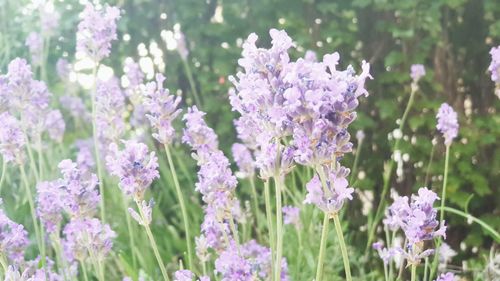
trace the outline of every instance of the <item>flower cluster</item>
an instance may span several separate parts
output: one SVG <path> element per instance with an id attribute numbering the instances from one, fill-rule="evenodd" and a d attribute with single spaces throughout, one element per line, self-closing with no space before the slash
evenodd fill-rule
<path id="1" fill-rule="evenodd" d="M 120 16 L 120 12 L 118 8 L 108 6 L 101 10 L 97 10 L 91 3 L 88 3 L 81 15 L 82 19 L 78 26 L 77 39 L 77 51 L 83 53 L 98 62 L 109 56 L 111 47 L 111 42 L 117 39 L 116 31 L 117 27 L 116 23 Z"/>
<path id="2" fill-rule="evenodd" d="M 24 151 L 24 147 L 26 140 L 21 128 L 21 125 L 17 119 L 7 112 L 3 112 L 0 116 L 0 121 L 2 125 L 0 128 L 0 154 L 2 154 L 4 160 L 7 164 L 7 162 L 21 160 L 23 156 Z"/>
<path id="3" fill-rule="evenodd" d="M 438 212 L 433 206 L 434 202 L 440 198 L 433 192 L 424 187 L 418 190 L 418 195 L 412 195 L 410 203 L 407 197 L 396 197 L 395 201 L 388 209 L 384 223 L 390 230 L 394 231 L 402 229 L 408 242 L 406 249 L 402 255 L 412 264 L 418 264 L 421 259 L 434 253 L 434 249 L 428 249 L 424 251 L 424 241 L 431 240 L 439 236 L 445 237 L 446 226 L 441 225 L 439 229 L 435 229 L 440 225 L 436 217 Z"/>
<path id="4" fill-rule="evenodd" d="M 443 103 L 440 107 L 436 117 L 437 117 L 437 124 L 436 128 L 442 133 L 445 140 L 445 145 L 451 145 L 452 140 L 458 135 L 458 131 L 459 127 L 457 119 L 457 113 L 453 109 L 453 108 L 446 103 Z"/>
<path id="5" fill-rule="evenodd" d="M 154 179 L 159 178 L 158 165 L 158 161 L 154 152 L 149 152 L 148 148 L 145 144 L 133 141 L 122 141 L 124 145 L 124 149 L 119 151 L 119 146 L 115 143 L 110 144 L 109 149 L 109 153 L 106 159 L 107 167 L 111 175 L 113 175 L 119 178 L 119 186 L 125 194 L 133 197 L 135 201 L 141 202 L 144 197 L 144 194 L 147 189 L 152 183 Z"/>
<path id="6" fill-rule="evenodd" d="M 411 66 L 410 72 L 410 76 L 414 84 L 415 84 L 426 74 L 425 69 L 425 67 L 421 64 L 415 64 Z"/>
<path id="7" fill-rule="evenodd" d="M 383 243 L 381 242 L 374 242 L 372 246 L 373 249 L 377 250 L 379 256 L 382 260 L 384 264 L 384 265 L 388 265 L 394 258 L 398 253 L 398 249 L 393 247 L 394 248 L 385 248 Z"/>
<path id="8" fill-rule="evenodd" d="M 42 51 L 43 53 L 43 40 L 42 35 L 36 32 L 31 32 L 26 39 L 25 45 L 27 46 L 30 52 L 31 56 L 31 61 L 33 65 L 40 65 L 42 61 L 43 57 L 41 56 L 43 56 Z"/>
<path id="9" fill-rule="evenodd" d="M 286 225 L 290 224 L 296 227 L 297 229 L 301 227 L 300 214 L 300 208 L 291 206 L 283 206 L 282 210 L 284 217 L 284 224 Z"/>
<path id="10" fill-rule="evenodd" d="M 243 58 L 239 60 L 239 64 L 245 70 L 230 78 L 236 89 L 230 92 L 230 99 L 233 109 L 242 115 L 236 123 L 240 139 L 251 148 L 264 147 L 278 139 L 291 136 L 295 162 L 312 166 L 331 163 L 344 154 L 351 151 L 352 145 L 349 141 L 347 127 L 356 117 L 354 110 L 358 105 L 358 97 L 367 93 L 364 87 L 365 80 L 370 77 L 368 64 L 364 62 L 362 75 L 355 75 L 353 68 L 349 66 L 344 72 L 336 69 L 339 59 L 339 54 L 325 55 L 322 62 L 300 59 L 295 62 L 290 62 L 288 50 L 294 45 L 291 38 L 283 31 L 272 29 L 270 33 L 272 40 L 272 47 L 268 49 L 257 48 L 255 44 L 257 39 L 256 34 L 251 34 L 243 45 Z M 243 134 L 243 130 L 252 134 Z"/>
<path id="11" fill-rule="evenodd" d="M 492 47 L 490 51 L 491 58 L 491 62 L 489 67 L 488 69 L 491 73 L 491 80 L 496 83 L 500 83 L 500 46 Z"/>
<path id="12" fill-rule="evenodd" d="M 271 257 L 271 253 L 270 249 L 260 245 L 254 240 L 252 240 L 240 246 L 238 246 L 233 244 L 223 251 L 215 262 L 215 271 L 222 275 L 222 280 L 228 281 L 233 280 L 242 280 L 249 281 L 258 279 L 259 280 L 269 280 L 272 276 Z M 288 268 L 286 260 L 283 258 L 281 262 L 282 267 L 280 280 L 286 281 L 289 280 L 288 273 L 287 274 Z"/>
<path id="13" fill-rule="evenodd" d="M 182 110 L 177 108 L 181 102 L 181 98 L 170 94 L 169 90 L 163 88 L 163 82 L 165 78 L 162 74 L 156 74 L 156 82 L 151 82 L 146 85 L 144 94 L 145 96 L 144 106 L 148 113 L 147 115 L 152 127 L 157 131 L 152 135 L 156 140 L 163 144 L 170 144 L 174 138 L 175 130 L 172 125 L 173 120 L 179 115 Z"/>
<path id="14" fill-rule="evenodd" d="M 249 177 L 253 177 L 255 172 L 255 162 L 252 155 L 251 151 L 245 145 L 238 143 L 232 144 L 232 151 L 233 157 L 238 167 L 240 176 L 243 178 Z"/>
<path id="15" fill-rule="evenodd" d="M 24 253 L 29 243 L 28 236 L 27 232 L 21 224 L 18 224 L 9 219 L 3 210 L 4 209 L 0 209 L 0 256 L 4 256 L 8 259 L 9 263 L 14 265 L 24 260 Z M 0 203 L 1 205 L 1 198 Z"/>
<path id="16" fill-rule="evenodd" d="M 100 220 L 93 218 L 84 218 L 82 219 L 76 219 L 67 224 L 64 230 L 65 239 L 64 242 L 64 251 L 66 258 L 70 261 L 76 260 L 83 261 L 91 254 L 99 260 L 104 259 L 111 250 L 113 244 L 113 240 L 116 236 L 115 232 L 106 224 L 102 224 Z"/>
<path id="17" fill-rule="evenodd" d="M 99 141 L 100 149 L 106 153 L 107 148 L 111 143 L 116 142 L 122 137 L 125 131 L 125 121 L 123 117 L 125 110 L 125 97 L 120 86 L 117 77 L 113 77 L 106 81 L 98 80 L 96 90 L 96 125 Z"/>
<path id="18" fill-rule="evenodd" d="M 453 273 L 447 272 L 449 273 L 444 273 L 439 276 L 435 281 L 456 281 L 457 279 Z"/>
<path id="19" fill-rule="evenodd" d="M 342 207 L 345 201 L 353 199 L 352 194 L 354 190 L 351 186 L 350 188 L 346 178 L 349 172 L 349 169 L 340 166 L 336 171 L 328 171 L 327 169 L 328 174 L 326 179 L 321 179 L 316 175 L 307 183 L 306 188 L 308 192 L 304 201 L 307 204 L 313 204 L 326 213 L 332 215 L 336 214 Z"/>

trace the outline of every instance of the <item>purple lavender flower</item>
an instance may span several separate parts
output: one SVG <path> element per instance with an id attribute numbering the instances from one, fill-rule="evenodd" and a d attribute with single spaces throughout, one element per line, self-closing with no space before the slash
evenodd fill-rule
<path id="1" fill-rule="evenodd" d="M 444 273 L 439 276 L 435 281 L 456 281 L 457 279 L 453 273 L 447 272 L 449 273 Z"/>
<path id="2" fill-rule="evenodd" d="M 262 146 L 260 151 L 256 151 L 256 160 L 255 162 L 260 171 L 260 177 L 263 179 L 268 179 L 276 175 L 276 171 L 279 171 L 281 177 L 290 172 L 293 166 L 294 153 L 294 149 L 290 147 L 279 146 L 275 143 L 270 143 Z M 277 163 L 278 153 L 280 156 L 280 163 Z"/>
<path id="3" fill-rule="evenodd" d="M 85 219 L 78 219 L 70 221 L 65 227 L 63 232 L 64 234 L 63 247 L 66 258 L 70 261 L 78 260 L 79 261 L 84 261 L 89 256 L 93 256 L 100 260 L 104 259 L 112 249 L 113 244 L 113 240 L 116 236 L 115 232 L 111 230 L 110 226 L 107 224 L 103 224 L 98 219 L 92 218 L 87 218 Z"/>
<path id="4" fill-rule="evenodd" d="M 99 139 L 100 149 L 106 153 L 106 151 L 109 145 L 114 142 L 118 142 L 125 132 L 125 122 L 123 117 L 125 110 L 125 97 L 120 87 L 117 77 L 113 77 L 106 81 L 102 81 L 98 80 L 96 90 L 96 125 Z"/>
<path id="5" fill-rule="evenodd" d="M 230 78 L 236 88 L 230 92 L 230 101 L 233 109 L 241 114 L 240 119 L 235 122 L 240 139 L 250 147 L 260 150 L 269 149 L 270 144 L 281 138 L 291 136 L 292 140 L 290 148 L 294 150 L 294 160 L 300 164 L 314 166 L 332 163 L 353 149 L 346 127 L 357 117 L 354 111 L 358 104 L 358 97 L 367 94 L 364 84 L 366 79 L 371 77 L 369 73 L 369 64 L 363 62 L 361 75 L 356 75 L 352 67 L 344 71 L 335 70 L 339 59 L 338 53 L 326 55 L 320 63 L 310 60 L 300 59 L 295 62 L 290 62 L 288 51 L 293 45 L 292 39 L 283 31 L 271 30 L 272 45 L 270 49 L 256 48 L 257 35 L 251 34 L 243 46 L 243 58 L 238 62 L 245 70 Z M 244 134 L 245 130 L 252 134 Z"/>
<path id="6" fill-rule="evenodd" d="M 206 238 L 203 234 L 199 235 L 201 236 L 195 237 L 195 249 L 197 258 L 199 259 L 201 263 L 205 263 L 209 261 L 210 257 L 210 252 L 209 254 L 208 249 L 211 247 L 208 242 Z"/>
<path id="7" fill-rule="evenodd" d="M 80 97 L 76 96 L 75 96 L 66 95 L 59 98 L 59 102 L 61 103 L 61 107 L 67 110 L 67 111 L 73 118 L 77 119 L 81 119 L 86 122 L 88 122 L 91 120 L 91 116 L 86 107 L 83 101 Z"/>
<path id="8" fill-rule="evenodd" d="M 24 253 L 29 243 L 28 236 L 27 232 L 21 224 L 18 224 L 9 219 L 2 209 L 0 209 L 0 254 L 8 259 L 9 263 L 15 265 L 21 263 L 24 259 Z M 0 203 L 1 205 L 1 198 Z"/>
<path id="9" fill-rule="evenodd" d="M 179 115 L 182 110 L 177 108 L 182 98 L 170 94 L 169 90 L 163 88 L 163 82 L 165 79 L 162 74 L 156 74 L 156 82 L 151 82 L 146 85 L 145 94 L 146 98 L 144 102 L 144 106 L 148 112 L 147 116 L 150 121 L 152 127 L 158 131 L 152 136 L 162 144 L 170 144 L 175 134 L 175 130 L 172 125 L 173 120 Z"/>
<path id="10" fill-rule="evenodd" d="M 249 149 L 244 145 L 239 143 L 236 143 L 232 145 L 232 151 L 233 157 L 238 167 L 239 171 L 240 174 L 242 178 L 251 177 L 253 177 L 255 172 L 255 164 L 251 153 Z"/>
<path id="11" fill-rule="evenodd" d="M 118 177 L 120 181 L 119 186 L 126 195 L 131 195 L 135 200 L 140 202 L 143 199 L 146 189 L 150 186 L 154 179 L 159 178 L 158 165 L 157 158 L 154 152 L 149 152 L 148 148 L 145 144 L 132 141 L 122 141 L 124 148 L 123 150 L 119 150 L 118 145 L 113 142 L 109 147 L 110 154 L 106 158 L 107 167 L 111 175 Z"/>
<path id="12" fill-rule="evenodd" d="M 442 225 L 436 230 L 439 225 L 437 218 L 437 210 L 433 208 L 433 204 L 438 198 L 436 194 L 424 187 L 418 190 L 418 195 L 412 195 L 410 203 L 407 197 L 396 197 L 395 201 L 390 207 L 384 222 L 390 229 L 394 231 L 401 227 L 408 242 L 405 251 L 401 250 L 403 256 L 407 259 L 410 264 L 418 264 L 420 260 L 434 253 L 434 249 L 430 249 L 424 250 L 424 241 L 431 240 L 439 236 L 445 237 L 446 226 Z"/>
<path id="13" fill-rule="evenodd" d="M 26 39 L 25 45 L 28 47 L 31 55 L 31 60 L 32 64 L 36 65 L 40 65 L 42 61 L 43 44 L 43 40 L 42 35 L 36 32 L 31 32 Z"/>
<path id="14" fill-rule="evenodd" d="M 189 54 L 189 50 L 187 46 L 186 38 L 183 32 L 179 30 L 180 31 L 176 32 L 175 36 L 177 43 L 177 50 L 182 60 L 186 61 L 188 58 Z"/>
<path id="15" fill-rule="evenodd" d="M 307 183 L 306 188 L 308 192 L 303 203 L 316 205 L 318 208 L 331 215 L 336 214 L 342 207 L 345 201 L 353 199 L 352 194 L 355 190 L 351 187 L 348 187 L 349 185 L 346 178 L 349 172 L 349 170 L 343 167 L 339 167 L 336 171 L 327 171 L 325 182 L 326 187 L 322 185 L 320 178 L 316 175 Z"/>
<path id="16" fill-rule="evenodd" d="M 179 270 L 174 273 L 174 281 L 193 281 L 194 277 L 195 277 L 194 273 L 189 270 Z"/>
<path id="17" fill-rule="evenodd" d="M 496 83 L 500 83 L 500 46 L 492 47 L 490 51 L 491 59 L 491 63 L 488 69 L 491 73 L 491 80 Z"/>
<path id="18" fill-rule="evenodd" d="M 128 211 L 134 220 L 136 220 L 140 225 L 147 226 L 151 224 L 152 220 L 152 210 L 154 205 L 154 201 L 155 200 L 151 199 L 147 202 L 143 199 L 139 207 L 144 217 L 143 217 L 133 209 L 128 207 Z"/>
<path id="19" fill-rule="evenodd" d="M 421 64 L 415 64 L 411 66 L 410 76 L 414 83 L 417 83 L 421 78 L 421 77 L 425 76 L 426 72 L 425 71 L 425 67 Z"/>
<path id="20" fill-rule="evenodd" d="M 193 150 L 213 150 L 217 148 L 218 144 L 217 137 L 213 129 L 209 128 L 203 119 L 203 116 L 207 114 L 198 110 L 196 106 L 188 108 L 188 112 L 184 115 L 182 119 L 186 122 L 186 127 L 183 134 L 182 139 L 183 142 L 191 146 Z"/>
<path id="21" fill-rule="evenodd" d="M 239 246 L 232 244 L 234 245 L 228 245 L 227 249 L 223 251 L 215 261 L 215 272 L 222 275 L 221 281 L 231 281 L 235 280 L 244 281 L 249 281 L 253 280 L 252 275 L 252 267 L 250 263 L 243 257 L 239 253 L 237 247 Z"/>
<path id="22" fill-rule="evenodd" d="M 141 69 L 139 64 L 132 60 L 133 61 L 127 61 L 125 65 L 124 70 L 126 76 L 129 82 L 129 84 L 128 88 L 132 88 L 132 89 L 136 88 L 143 83 L 144 78 L 144 74 Z"/>
<path id="23" fill-rule="evenodd" d="M 64 119 L 60 111 L 58 110 L 53 110 L 49 111 L 45 118 L 45 126 L 50 138 L 55 141 L 59 143 L 61 143 L 62 142 L 65 130 L 65 124 Z"/>
<path id="24" fill-rule="evenodd" d="M 399 251 L 394 248 L 385 248 L 382 242 L 375 242 L 377 243 L 373 243 L 372 248 L 376 250 L 377 250 L 378 253 L 384 264 L 387 265 L 391 262 L 398 253 L 398 252 Z"/>
<path id="25" fill-rule="evenodd" d="M 76 156 L 76 160 L 77 166 L 83 173 L 88 173 L 89 175 L 95 165 L 95 162 L 93 152 L 93 140 L 91 139 L 88 139 L 84 140 L 78 140 L 74 143 L 78 151 Z"/>
<path id="26" fill-rule="evenodd" d="M 36 188 L 37 192 L 37 207 L 36 211 L 38 216 L 43 224 L 45 228 L 48 233 L 53 233 L 58 231 L 58 228 L 62 220 L 62 214 L 64 207 L 63 203 L 65 195 L 64 195 L 59 182 L 55 181 L 49 182 L 45 181 L 37 184 Z"/>
<path id="27" fill-rule="evenodd" d="M 300 228 L 301 227 L 300 216 L 300 210 L 298 207 L 288 206 L 284 206 L 282 209 L 284 217 L 284 224 L 286 225 L 291 224 L 295 226 L 296 228 Z"/>
<path id="28" fill-rule="evenodd" d="M 78 168 L 76 163 L 72 162 L 69 158 L 60 162 L 58 166 L 63 177 L 56 182 L 60 189 L 63 195 L 62 203 L 66 211 L 74 218 L 91 217 L 95 212 L 100 200 L 100 196 L 97 190 L 98 180 L 95 174 L 88 175 L 87 171 L 84 171 Z"/>
<path id="29" fill-rule="evenodd" d="M 21 125 L 18 120 L 7 112 L 0 113 L 0 122 L 3 126 L 0 126 L 0 152 L 2 155 L 5 162 L 16 161 L 19 159 L 22 159 L 24 151 L 24 147 L 26 140 L 21 128 Z"/>
<path id="30" fill-rule="evenodd" d="M 94 6 L 90 3 L 88 3 L 81 15 L 82 19 L 78 26 L 77 39 L 77 51 L 82 52 L 96 61 L 100 61 L 109 56 L 111 47 L 111 42 L 117 39 L 116 31 L 117 27 L 116 23 L 120 16 L 119 8 L 107 6 L 102 10 L 96 10 Z"/>
<path id="31" fill-rule="evenodd" d="M 53 35 L 54 32 L 58 26 L 60 18 L 60 14 L 54 9 L 50 9 L 42 8 L 40 11 L 41 29 L 44 34 Z"/>
<path id="32" fill-rule="evenodd" d="M 67 60 L 63 58 L 59 58 L 56 64 L 56 70 L 57 74 L 61 80 L 66 81 L 69 79 L 69 75 L 71 68 L 71 66 Z"/>
<path id="33" fill-rule="evenodd" d="M 445 140 L 445 145 L 451 145 L 452 140 L 458 135 L 458 131 L 459 127 L 457 119 L 457 113 L 453 109 L 453 108 L 446 103 L 443 103 L 440 107 L 437 116 L 437 124 L 436 128 L 442 133 Z"/>

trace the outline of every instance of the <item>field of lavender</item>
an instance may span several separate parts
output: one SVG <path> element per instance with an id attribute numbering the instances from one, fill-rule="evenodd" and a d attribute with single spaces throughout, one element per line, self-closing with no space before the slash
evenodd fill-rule
<path id="1" fill-rule="evenodd" d="M 158 281 L 357 280 L 418 281 L 500 280 L 500 114 L 500 5 L 493 0 L 352 1 L 292 0 L 257 1 L 137 0 L 124 1 L 52 0 L 0 0 L 0 280 L 11 281 Z"/>

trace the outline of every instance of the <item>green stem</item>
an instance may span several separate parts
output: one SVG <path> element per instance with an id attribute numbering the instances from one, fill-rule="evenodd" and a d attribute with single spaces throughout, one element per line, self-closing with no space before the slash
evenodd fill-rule
<path id="1" fill-rule="evenodd" d="M 441 225 L 444 221 L 443 222 L 444 216 L 444 209 L 446 197 L 446 190 L 448 173 L 449 163 L 449 157 L 450 145 L 446 145 L 445 164 L 444 177 L 443 181 L 442 194 L 441 201 L 440 220 Z"/>
<path id="2" fill-rule="evenodd" d="M 24 167 L 20 161 L 18 165 L 19 165 L 22 179 L 24 183 L 27 197 L 28 197 L 28 202 L 30 207 L 30 211 L 32 219 L 35 232 L 38 249 L 42 257 L 45 256 L 42 245 L 41 240 L 43 238 L 41 235 L 36 215 L 35 208 L 33 200 L 32 192 L 26 175 Z"/>
<path id="3" fill-rule="evenodd" d="M 251 189 L 254 208 L 254 214 L 256 226 L 256 230 L 257 236 L 259 241 L 261 241 L 260 232 L 260 227 L 259 212 L 258 197 L 255 184 L 254 178 L 252 175 L 249 179 L 251 185 Z"/>
<path id="4" fill-rule="evenodd" d="M 347 281 L 351 281 L 352 279 L 351 275 L 350 266 L 347 250 L 340 221 L 338 215 L 339 214 L 334 214 L 333 216 L 336 232 L 339 239 L 340 246 L 344 265 L 345 270 L 346 278 Z"/>
<path id="5" fill-rule="evenodd" d="M 2 165 L 2 170 L 0 178 L 0 195 L 1 193 L 1 192 L 4 180 L 5 180 L 5 176 L 6 172 L 7 162 L 6 163 L 5 158 L 3 158 Z"/>
<path id="6" fill-rule="evenodd" d="M 276 250 L 275 243 L 275 238 L 272 214 L 271 205 L 270 192 L 269 181 L 265 179 L 264 183 L 264 187 L 265 203 L 266 213 L 267 223 L 269 235 L 269 242 L 272 254 L 272 268 L 274 268 L 275 258 L 274 260 L 274 255 Z"/>
<path id="7" fill-rule="evenodd" d="M 324 218 L 322 231 L 320 243 L 320 249 L 318 257 L 318 261 L 317 265 L 316 276 L 315 281 L 321 281 L 322 279 L 323 271 L 323 267 L 324 263 L 326 246 L 328 234 L 329 226 L 329 215 L 326 213 L 324 213 Z"/>
<path id="8" fill-rule="evenodd" d="M 135 240 L 135 232 L 132 227 L 131 220 L 128 211 L 128 200 L 126 196 L 122 192 L 122 206 L 125 214 L 128 233 L 129 235 L 129 244 L 131 252 L 133 265 L 134 269 L 136 269 L 137 265 L 136 255 Z"/>
<path id="9" fill-rule="evenodd" d="M 443 178 L 443 182 L 441 198 L 440 217 L 440 224 L 443 225 L 444 223 L 444 211 L 446 196 L 446 192 L 447 180 L 449 165 L 449 157 L 450 145 L 446 145 L 445 160 L 445 165 Z M 439 258 L 439 251 L 442 241 L 441 237 L 440 236 L 437 240 L 436 246 L 436 250 L 433 261 L 430 276 L 431 279 L 433 277 L 437 270 Z"/>
<path id="10" fill-rule="evenodd" d="M 443 207 L 442 209 L 446 211 L 463 217 L 466 219 L 476 223 L 483 227 L 490 235 L 496 242 L 500 243 L 500 233 L 494 230 L 493 228 L 483 221 L 471 215 L 459 210 L 449 207 Z"/>
<path id="11" fill-rule="evenodd" d="M 94 146 L 95 160 L 97 168 L 99 184 L 99 191 L 101 196 L 100 205 L 100 214 L 102 222 L 106 222 L 105 215 L 106 214 L 105 207 L 105 201 L 104 186 L 100 155 L 99 150 L 99 140 L 98 140 L 96 119 L 97 117 L 96 106 L 97 92 L 96 94 L 97 82 L 97 72 L 98 64 L 96 63 L 93 67 L 92 71 L 93 83 L 91 92 L 92 104 L 92 120 L 93 136 Z"/>
<path id="12" fill-rule="evenodd" d="M 427 281 L 428 273 L 428 265 L 429 261 L 428 257 L 425 258 L 424 273 L 424 277 L 423 281 Z"/>
<path id="13" fill-rule="evenodd" d="M 282 201 L 282 179 L 280 175 L 276 174 L 274 178 L 276 187 L 276 235 L 277 239 L 276 248 L 275 273 L 275 280 L 277 281 L 281 280 L 281 263 L 283 247 L 283 224 Z"/>
<path id="14" fill-rule="evenodd" d="M 84 280 L 86 281 L 90 280 L 88 279 L 87 270 L 85 264 L 85 262 L 84 261 L 80 261 L 80 262 L 82 269 L 84 277 Z"/>
<path id="15" fill-rule="evenodd" d="M 301 262 L 303 247 L 302 236 L 301 232 L 299 228 L 296 228 L 297 235 L 299 243 L 299 246 L 297 250 L 297 259 L 295 269 L 295 273 L 294 275 L 297 280 L 300 280 L 299 275 L 298 277 L 300 270 Z"/>
<path id="16" fill-rule="evenodd" d="M 166 143 L 164 146 L 166 151 L 169 168 L 171 172 L 171 175 L 173 179 L 175 188 L 180 206 L 186 235 L 186 240 L 188 255 L 188 269 L 193 271 L 193 258 L 192 247 L 191 242 L 192 244 L 191 238 L 189 224 L 188 216 L 182 191 L 181 190 L 177 176 L 177 173 L 172 158 L 169 146 Z"/>
<path id="17" fill-rule="evenodd" d="M 141 218 L 143 222 L 143 225 L 146 231 L 146 233 L 153 251 L 158 263 L 162 274 L 165 281 L 169 281 L 169 278 L 165 266 L 161 257 L 155 240 L 150 228 L 149 223 L 147 223 L 141 204 L 137 200 L 136 202 L 137 206 L 140 213 Z"/>
<path id="18" fill-rule="evenodd" d="M 416 270 L 416 266 L 417 265 L 413 264 L 411 266 L 411 281 L 415 281 L 417 280 L 416 277 L 417 279 L 416 275 L 417 277 Z"/>
<path id="19" fill-rule="evenodd" d="M 357 168 L 359 160 L 359 157 L 361 150 L 363 142 L 362 139 L 361 139 L 358 144 L 356 151 L 355 157 L 352 169 L 349 181 L 352 185 L 352 182 L 356 172 L 357 172 Z"/>
<path id="20" fill-rule="evenodd" d="M 428 164 L 426 169 L 426 173 L 424 182 L 424 186 L 428 187 L 428 182 L 430 173 L 431 165 L 432 164 L 435 150 L 435 145 L 432 145 L 431 153 L 430 156 Z"/>
<path id="21" fill-rule="evenodd" d="M 386 171 L 383 178 L 383 186 L 381 194 L 379 203 L 373 220 L 369 228 L 368 234 L 368 238 L 367 243 L 365 248 L 366 256 L 369 252 L 369 249 L 374 238 L 376 227 L 378 223 L 381 218 L 382 212 L 385 208 L 385 198 L 389 189 L 390 182 L 395 163 L 394 157 L 391 157 L 388 169 Z M 410 110 L 413 104 L 415 94 L 419 88 L 412 85 L 410 97 L 402 117 L 399 127 L 399 132 L 403 135 L 403 129 Z M 396 138 L 392 151 L 392 154 L 399 149 L 400 142 L 402 138 Z"/>
<path id="22" fill-rule="evenodd" d="M 186 73 L 191 90 L 193 94 L 196 105 L 200 107 L 202 106 L 201 102 L 193 77 L 189 64 L 186 60 L 182 60 L 183 62 Z"/>

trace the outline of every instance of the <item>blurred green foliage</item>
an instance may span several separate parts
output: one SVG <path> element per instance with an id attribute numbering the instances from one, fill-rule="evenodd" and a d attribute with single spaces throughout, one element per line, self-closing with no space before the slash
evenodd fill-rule
<path id="1" fill-rule="evenodd" d="M 359 69 L 361 60 L 365 58 L 372 66 L 373 80 L 368 82 L 370 96 L 362 101 L 358 114 L 358 119 L 351 127 L 352 136 L 358 130 L 364 130 L 367 136 L 361 151 L 358 176 L 354 187 L 373 191 L 375 204 L 379 201 L 384 163 L 390 158 L 392 144 L 387 135 L 397 127 L 396 120 L 401 117 L 409 96 L 409 67 L 415 63 L 424 64 L 427 70 L 409 117 L 401 148 L 403 154 L 409 154 L 409 161 L 404 163 L 403 177 L 392 179 L 391 185 L 398 193 L 407 195 L 424 185 L 428 171 L 428 187 L 440 192 L 444 162 L 444 146 L 435 128 L 435 115 L 440 103 L 449 102 L 459 113 L 460 135 L 451 148 L 448 205 L 468 212 L 490 224 L 495 229 L 500 229 L 500 151 L 499 147 L 500 129 L 499 101 L 494 92 L 487 68 L 490 61 L 489 52 L 491 47 L 500 44 L 500 6 L 497 0 L 343 0 L 339 1 L 317 0 L 115 0 L 107 3 L 120 6 L 124 13 L 119 25 L 119 41 L 114 43 L 112 56 L 104 63 L 114 67 L 120 76 L 124 57 L 140 58 L 136 46 L 156 42 L 163 53 L 168 87 L 172 92 L 180 88 L 186 97 L 191 90 L 178 52 L 168 50 L 161 36 L 161 30 L 171 30 L 178 23 L 186 36 L 190 54 L 189 61 L 197 87 L 202 96 L 204 110 L 208 112 L 208 122 L 219 135 L 222 147 L 229 156 L 229 146 L 236 141 L 232 120 L 236 116 L 231 112 L 227 97 L 229 83 L 227 77 L 237 72 L 242 42 L 252 31 L 258 34 L 262 45 L 269 46 L 268 29 L 273 28 L 285 29 L 296 42 L 294 57 L 302 56 L 306 50 L 315 50 L 320 58 L 325 53 L 340 52 L 342 66 L 350 64 Z M 28 1 L 2 0 L 0 4 L 0 71 L 5 71 L 7 63 L 16 56 L 29 57 L 24 41 L 28 33 L 37 27 L 36 16 L 24 13 Z M 478 246 L 480 255 L 486 255 L 494 242 L 478 225 L 470 225 L 461 217 L 448 215 L 450 235 L 447 241 L 457 250 L 464 241 L 467 247 L 456 259 L 460 260 L 479 255 L 472 249 Z M 72 58 L 75 47 L 75 32 L 81 5 L 75 0 L 55 1 L 55 7 L 62 15 L 59 33 L 53 39 L 49 67 L 55 68 L 55 61 L 64 54 Z M 356 229 L 367 223 L 357 202 L 349 205 L 349 221 L 351 229 Z M 361 232 L 350 236 L 351 245 L 364 245 L 367 234 Z M 54 69 L 48 72 L 50 81 L 57 81 Z M 184 174 L 181 178 L 186 184 L 195 180 Z M 347 167 L 352 165 L 353 155 L 343 161 Z M 126 34 L 131 36 L 129 41 L 121 40 Z M 191 169 L 193 164 L 190 159 L 186 165 Z M 433 149 L 432 138 L 438 139 Z M 169 198 L 157 198 L 160 203 Z M 168 15 L 162 20 L 161 13 Z"/>

